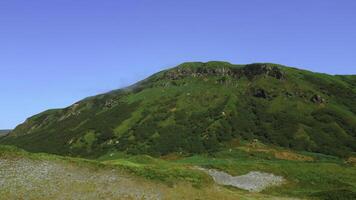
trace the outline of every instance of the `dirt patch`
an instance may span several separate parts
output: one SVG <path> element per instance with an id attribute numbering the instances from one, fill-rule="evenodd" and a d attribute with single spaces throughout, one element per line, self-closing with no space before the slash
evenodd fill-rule
<path id="1" fill-rule="evenodd" d="M 313 161 L 314 159 L 312 157 L 299 154 L 287 151 L 275 151 L 274 154 L 275 158 L 280 159 L 286 160 L 303 161 Z"/>
<path id="2" fill-rule="evenodd" d="M 346 161 L 346 163 L 352 164 L 352 165 L 356 166 L 356 157 L 349 157 Z"/>
<path id="3" fill-rule="evenodd" d="M 170 153 L 172 154 L 168 154 L 160 157 L 161 159 L 166 160 L 172 161 L 181 159 L 183 156 L 181 154 L 175 153 Z"/>
<path id="4" fill-rule="evenodd" d="M 314 159 L 313 157 L 300 154 L 291 151 L 285 150 L 280 150 L 272 148 L 258 142 L 253 142 L 244 146 L 238 148 L 247 152 L 255 152 L 266 153 L 271 155 L 278 159 L 284 160 L 303 161 L 313 161 Z"/>

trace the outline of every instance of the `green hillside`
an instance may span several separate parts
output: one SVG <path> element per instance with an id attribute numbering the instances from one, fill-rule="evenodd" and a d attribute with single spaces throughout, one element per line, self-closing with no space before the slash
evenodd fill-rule
<path id="1" fill-rule="evenodd" d="M 266 144 L 276 145 L 302 151 L 308 151 L 347 157 L 356 152 L 356 76 L 335 76 L 306 71 L 274 64 L 264 64 L 235 65 L 225 62 L 184 63 L 174 68 L 160 72 L 130 87 L 85 99 L 67 108 L 46 111 L 30 118 L 13 130 L 10 135 L 1 139 L 1 144 L 12 144 L 32 152 L 40 152 L 89 157 L 97 157 L 112 151 L 119 151 L 131 154 L 147 154 L 159 156 L 175 153 L 186 155 L 194 153 L 213 153 L 229 145 L 234 141 L 246 141 L 258 140 Z"/>

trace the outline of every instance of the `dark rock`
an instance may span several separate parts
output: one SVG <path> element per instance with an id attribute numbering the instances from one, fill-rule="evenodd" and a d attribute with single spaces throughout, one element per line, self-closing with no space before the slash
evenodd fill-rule
<path id="1" fill-rule="evenodd" d="M 109 109 L 117 105 L 118 103 L 116 99 L 111 99 L 106 101 L 104 106 L 107 108 L 109 108 Z"/>
<path id="2" fill-rule="evenodd" d="M 316 103 L 321 104 L 326 102 L 326 100 L 319 95 L 316 94 L 312 96 L 310 100 L 314 103 Z"/>
<path id="3" fill-rule="evenodd" d="M 214 76 L 231 77 L 238 79 L 245 75 L 247 78 L 252 79 L 257 76 L 262 75 L 273 77 L 277 79 L 284 79 L 284 74 L 278 67 L 265 64 L 251 64 L 244 67 L 225 67 L 227 66 L 221 67 L 209 68 L 203 65 L 199 67 L 193 68 L 183 67 L 185 68 L 176 68 L 166 72 L 163 78 L 167 78 L 171 80 L 176 80 L 181 79 L 188 76 L 195 77 Z"/>
<path id="4" fill-rule="evenodd" d="M 255 90 L 253 95 L 258 98 L 264 98 L 264 99 L 268 98 L 268 96 L 267 92 L 263 89 L 259 89 Z"/>
<path id="5" fill-rule="evenodd" d="M 251 64 L 245 66 L 247 67 L 243 68 L 244 72 L 244 75 L 251 79 L 252 78 L 259 75 L 265 75 L 273 77 L 277 79 L 283 79 L 284 77 L 284 75 L 282 71 L 277 67 L 264 64 Z"/>
<path id="6" fill-rule="evenodd" d="M 285 91 L 285 96 L 289 98 L 293 97 L 293 94 L 287 91 L 286 93 Z"/>

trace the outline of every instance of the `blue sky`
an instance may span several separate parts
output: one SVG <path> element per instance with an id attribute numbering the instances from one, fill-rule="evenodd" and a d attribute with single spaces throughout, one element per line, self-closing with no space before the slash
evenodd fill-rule
<path id="1" fill-rule="evenodd" d="M 271 62 L 294 66 L 314 71 L 335 74 L 356 74 L 356 0 L 300 0 L 296 1 L 274 0 L 147 0 L 0 0 L 0 128 L 12 128 L 34 114 L 50 108 L 65 107 L 85 97 L 129 85 L 155 72 L 178 64 L 185 61 L 199 61 L 222 60 L 234 63 Z"/>

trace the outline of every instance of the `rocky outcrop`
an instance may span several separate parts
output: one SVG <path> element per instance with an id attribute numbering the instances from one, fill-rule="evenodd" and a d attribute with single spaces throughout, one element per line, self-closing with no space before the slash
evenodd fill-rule
<path id="1" fill-rule="evenodd" d="M 62 121 L 70 117 L 79 115 L 81 113 L 80 108 L 80 104 L 78 103 L 76 103 L 74 104 L 68 108 L 65 110 L 67 110 L 66 114 L 59 118 L 59 121 Z"/>
<path id="2" fill-rule="evenodd" d="M 118 99 L 112 98 L 114 99 L 110 99 L 106 101 L 104 107 L 108 109 L 109 109 L 117 105 L 118 105 Z"/>
<path id="3" fill-rule="evenodd" d="M 317 104 L 321 104 L 326 103 L 326 99 L 325 99 L 319 95 L 316 94 L 312 96 L 310 100 L 312 100 L 310 101 Z"/>
<path id="4" fill-rule="evenodd" d="M 250 78 L 251 78 L 255 77 L 253 76 L 264 75 L 276 78 L 277 79 L 282 79 L 284 78 L 284 74 L 283 73 L 278 67 L 265 64 L 251 64 L 249 65 L 245 65 L 247 66 L 243 68 L 244 74 L 246 76 Z"/>
<path id="5" fill-rule="evenodd" d="M 220 66 L 212 67 L 208 67 L 203 64 L 198 67 L 178 67 L 174 69 L 168 71 L 164 74 L 164 78 L 172 80 L 176 80 L 181 79 L 187 77 L 200 77 L 213 76 L 232 77 L 238 79 L 244 76 L 248 78 L 248 79 L 252 79 L 257 76 L 262 75 L 273 77 L 277 79 L 284 79 L 284 74 L 279 67 L 266 64 L 254 64 L 246 65 L 243 67 L 237 67 L 232 65 L 230 66 L 226 66 L 218 67 Z"/>

